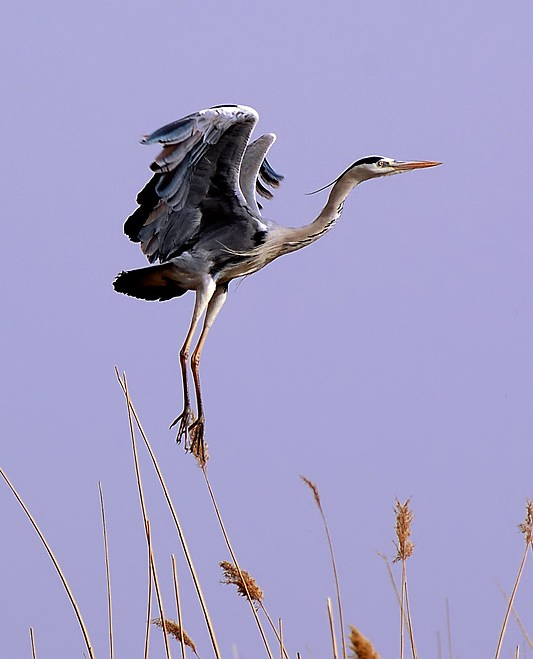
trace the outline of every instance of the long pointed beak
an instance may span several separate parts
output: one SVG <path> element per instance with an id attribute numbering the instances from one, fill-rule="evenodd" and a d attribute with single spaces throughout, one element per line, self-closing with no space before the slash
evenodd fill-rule
<path id="1" fill-rule="evenodd" d="M 442 164 L 441 162 L 433 161 L 400 161 L 393 164 L 394 169 L 398 171 L 407 171 L 421 168 L 425 168 L 437 166 Z"/>

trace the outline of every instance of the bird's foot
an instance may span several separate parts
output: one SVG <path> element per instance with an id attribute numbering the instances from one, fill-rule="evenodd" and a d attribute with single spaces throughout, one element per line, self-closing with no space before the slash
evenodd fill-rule
<path id="1" fill-rule="evenodd" d="M 204 440 L 205 419 L 202 413 L 199 418 L 188 428 L 190 442 L 188 450 L 194 455 L 202 468 L 206 464 L 208 457 Z"/>
<path id="2" fill-rule="evenodd" d="M 191 450 L 191 442 L 189 432 L 195 421 L 195 415 L 190 405 L 186 404 L 183 411 L 170 425 L 169 429 L 172 429 L 175 425 L 179 424 L 177 434 L 176 441 L 179 445 L 184 438 L 185 448 L 186 451 Z"/>

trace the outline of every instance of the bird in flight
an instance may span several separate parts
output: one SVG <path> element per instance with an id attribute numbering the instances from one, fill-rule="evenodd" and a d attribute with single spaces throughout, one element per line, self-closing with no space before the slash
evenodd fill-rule
<path id="1" fill-rule="evenodd" d="M 257 194 L 267 199 L 273 197 L 270 188 L 278 187 L 283 177 L 274 171 L 265 156 L 275 140 L 275 134 L 266 134 L 250 143 L 250 136 L 259 116 L 254 109 L 241 105 L 222 105 L 196 112 L 163 127 L 142 139 L 143 144 L 160 143 L 163 148 L 150 167 L 154 175 L 136 197 L 138 208 L 125 221 L 124 232 L 134 242 L 139 243 L 151 266 L 119 273 L 113 284 L 117 292 L 145 300 L 166 301 L 192 290 L 196 293 L 191 323 L 180 352 L 180 361 L 183 386 L 183 410 L 170 427 L 177 425 L 177 442 L 184 440 L 185 449 L 194 453 L 201 463 L 205 462 L 204 434 L 205 420 L 199 373 L 200 355 L 209 330 L 226 299 L 230 280 L 254 273 L 279 257 L 310 245 L 330 230 L 342 213 L 344 201 L 355 186 L 366 180 L 439 165 L 436 161 L 398 161 L 388 157 L 372 156 L 357 160 L 330 184 L 331 190 L 325 206 L 312 223 L 299 227 L 285 227 L 263 217 Z M 191 405 L 187 367 L 194 334 L 205 312 L 203 327 L 191 356 L 191 368 L 195 389 L 197 408 L 196 418 Z"/>

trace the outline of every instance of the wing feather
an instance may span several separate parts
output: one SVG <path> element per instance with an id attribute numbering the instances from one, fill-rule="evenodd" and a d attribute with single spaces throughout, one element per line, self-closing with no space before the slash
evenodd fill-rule
<path id="1" fill-rule="evenodd" d="M 137 196 L 139 206 L 125 222 L 124 231 L 132 241 L 141 243 L 141 248 L 150 262 L 165 262 L 191 245 L 207 224 L 228 225 L 238 221 L 253 222 L 260 217 L 254 189 L 264 196 L 271 195 L 264 185 L 276 186 L 283 177 L 275 173 L 264 157 L 274 139 L 269 137 L 267 146 L 259 159 L 257 148 L 248 154 L 247 143 L 258 118 L 256 111 L 246 106 L 219 106 L 198 112 L 166 125 L 143 138 L 142 144 L 159 143 L 164 147 L 151 164 L 154 174 Z M 254 171 L 252 186 L 248 180 L 243 181 L 242 170 L 244 164 L 247 171 Z"/>

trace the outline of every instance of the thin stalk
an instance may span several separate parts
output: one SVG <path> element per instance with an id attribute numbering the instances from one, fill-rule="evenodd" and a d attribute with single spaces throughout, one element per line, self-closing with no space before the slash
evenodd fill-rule
<path id="1" fill-rule="evenodd" d="M 109 642 L 110 644 L 110 659 L 114 659 L 114 650 L 113 627 L 112 604 L 111 590 L 110 569 L 108 545 L 106 524 L 104 502 L 101 483 L 99 480 L 98 484 L 100 500 L 102 521 L 105 557 L 106 577 L 107 600 L 108 608 Z"/>
<path id="2" fill-rule="evenodd" d="M 343 659 L 347 659 L 347 654 L 344 630 L 343 614 L 341 600 L 340 587 L 333 547 L 328 527 L 324 513 L 321 506 L 319 507 L 323 522 L 327 539 L 332 565 L 336 590 L 337 603 L 339 616 L 339 622 L 341 633 L 341 638 L 343 653 Z"/>
<path id="3" fill-rule="evenodd" d="M 29 628 L 32 653 L 32 659 L 37 659 L 36 649 L 35 645 L 34 632 L 32 627 Z"/>
<path id="4" fill-rule="evenodd" d="M 451 624 L 449 606 L 449 602 L 447 598 L 445 602 L 446 608 L 446 621 L 447 629 L 448 651 L 449 659 L 453 659 L 452 641 L 451 628 Z"/>
<path id="5" fill-rule="evenodd" d="M 124 382 L 121 378 L 117 368 L 115 368 L 117 378 L 125 396 L 128 409 L 131 410 L 137 426 L 147 449 L 159 480 L 173 519 L 196 590 L 216 658 L 221 659 L 220 652 L 214 630 L 200 585 L 188 547 L 171 498 L 163 476 L 158 464 L 154 453 L 135 409 L 129 395 L 127 388 L 126 378 L 124 373 Z"/>
<path id="6" fill-rule="evenodd" d="M 399 606 L 401 609 L 401 598 L 400 593 L 397 586 L 388 557 L 384 554 L 380 552 L 376 552 L 384 561 L 386 565 L 387 571 Z M 407 617 L 404 622 L 405 627 L 409 632 L 409 625 Z M 440 635 L 439 637 L 439 643 L 440 641 Z"/>
<path id="7" fill-rule="evenodd" d="M 415 644 L 410 608 L 408 592 L 408 586 L 406 580 L 406 596 L 405 600 L 406 604 L 407 622 L 408 629 L 411 647 L 413 659 L 418 659 L 418 656 Z"/>
<path id="8" fill-rule="evenodd" d="M 262 601 L 258 603 L 271 627 L 278 641 L 282 646 L 285 659 L 289 659 L 289 656 L 283 644 L 283 642 L 279 635 L 278 630 L 275 625 L 267 610 Z"/>
<path id="9" fill-rule="evenodd" d="M 384 561 L 386 565 L 389 577 L 393 587 L 397 600 L 399 606 L 401 607 L 401 600 L 400 593 L 396 584 L 390 563 L 388 557 L 384 554 L 380 552 L 377 552 L 378 556 L 380 556 Z"/>
<path id="10" fill-rule="evenodd" d="M 164 638 L 165 648 L 167 659 L 171 659 L 171 655 L 164 611 L 162 598 L 154 559 L 149 520 L 147 520 L 146 532 L 148 541 L 148 547 L 150 559 L 151 572 L 152 572 L 160 616 L 162 629 Z"/>
<path id="11" fill-rule="evenodd" d="M 402 560 L 402 566 L 401 589 L 401 622 L 400 645 L 400 659 L 404 659 L 404 632 L 405 610 L 405 604 L 406 582 L 406 569 L 405 560 Z"/>
<path id="12" fill-rule="evenodd" d="M 68 583 L 51 548 L 36 522 L 20 496 L 6 475 L 2 468 L 0 468 L 0 474 L 4 479 L 10 489 L 30 521 L 44 546 L 57 572 L 72 605 L 80 627 L 90 659 L 95 659 L 95 657 L 87 628 L 84 621 L 80 610 L 78 606 Z"/>
<path id="13" fill-rule="evenodd" d="M 518 573 L 510 598 L 502 626 L 495 655 L 495 659 L 499 658 L 508 621 L 518 587 L 524 568 L 529 548 L 529 544 L 526 544 L 520 567 Z"/>
<path id="14" fill-rule="evenodd" d="M 280 659 L 284 659 L 284 654 L 283 637 L 283 633 L 282 620 L 280 617 L 278 620 L 279 628 L 279 632 L 280 652 Z"/>
<path id="15" fill-rule="evenodd" d="M 514 616 L 520 629 L 529 648 L 533 650 L 533 644 L 514 606 L 512 606 L 511 609 Z M 500 591 L 506 600 L 509 603 L 509 597 L 505 591 L 498 582 L 498 587 Z"/>
<path id="16" fill-rule="evenodd" d="M 145 642 L 144 659 L 149 659 L 149 655 L 150 633 L 151 629 L 152 609 L 152 595 L 153 585 L 151 563 L 151 559 L 150 552 L 148 552 L 148 582 L 147 605 L 146 630 L 145 633 Z"/>
<path id="17" fill-rule="evenodd" d="M 308 487 L 312 490 L 316 504 L 319 510 L 325 530 L 330 556 L 333 572 L 336 591 L 337 605 L 339 617 L 339 623 L 341 632 L 342 652 L 343 659 L 347 659 L 347 650 L 345 638 L 343 614 L 341 599 L 340 586 L 337 569 L 332 542 L 327 522 L 320 498 L 318 489 L 315 483 L 303 476 L 300 477 Z"/>
<path id="18" fill-rule="evenodd" d="M 181 631 L 180 640 L 182 659 L 186 659 L 186 654 L 183 631 L 182 610 L 180 601 L 180 597 L 178 583 L 175 555 L 173 553 L 171 557 L 175 595 L 177 614 L 177 618 L 179 626 Z"/>
<path id="19" fill-rule="evenodd" d="M 148 584 L 147 607 L 147 619 L 145 637 L 145 659 L 148 659 L 151 623 L 152 595 L 152 564 L 150 550 L 150 540 L 148 534 L 148 519 L 146 506 L 138 457 L 137 445 L 135 435 L 132 413 L 129 406 L 127 408 L 129 429 L 131 438 L 135 472 L 143 523 L 148 550 Z M 124 373 L 124 384 L 126 397 L 128 396 L 127 381 Z"/>
<path id="20" fill-rule="evenodd" d="M 330 629 L 332 645 L 333 655 L 333 659 L 338 659 L 338 653 L 335 632 L 334 622 L 332 610 L 331 598 L 327 597 L 327 607 Z"/>
<path id="21" fill-rule="evenodd" d="M 224 539 L 233 562 L 239 574 L 239 577 L 243 585 L 249 603 L 252 611 L 267 653 L 270 659 L 274 659 L 272 653 L 252 599 L 250 595 L 246 581 L 243 576 L 242 572 L 234 552 L 227 533 L 212 489 L 206 471 L 205 465 L 202 465 L 202 470 L 205 480 Z"/>

